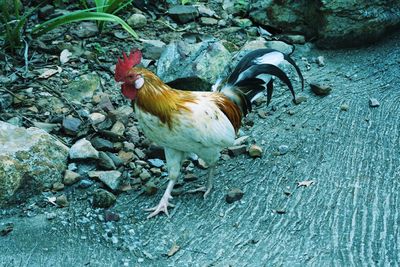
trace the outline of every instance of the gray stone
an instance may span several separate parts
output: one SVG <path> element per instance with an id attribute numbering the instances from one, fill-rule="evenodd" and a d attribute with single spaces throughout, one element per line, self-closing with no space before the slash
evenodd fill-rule
<path id="1" fill-rule="evenodd" d="M 125 125 L 127 124 L 130 116 L 132 116 L 133 112 L 133 108 L 130 106 L 124 105 L 126 106 L 121 106 L 118 108 L 109 112 L 108 116 L 112 121 L 114 123 L 117 121 L 119 121 L 123 123 Z"/>
<path id="2" fill-rule="evenodd" d="M 89 114 L 89 118 L 93 125 L 96 125 L 102 122 L 106 119 L 106 116 L 100 113 L 94 112 L 96 113 L 93 113 Z"/>
<path id="3" fill-rule="evenodd" d="M 157 60 L 159 59 L 162 53 L 166 46 L 166 45 L 163 41 L 157 40 L 147 40 L 143 39 L 142 41 L 143 47 L 143 56 L 146 58 Z"/>
<path id="4" fill-rule="evenodd" d="M 89 141 L 84 138 L 79 140 L 71 147 L 69 151 L 69 155 L 70 159 L 98 159 L 99 157 L 99 153 L 92 145 Z"/>
<path id="5" fill-rule="evenodd" d="M 250 2 L 252 1 L 241 1 L 227 0 L 223 0 L 222 7 L 222 8 L 230 14 L 234 15 L 238 14 L 242 14 L 246 13 L 250 6 Z"/>
<path id="6" fill-rule="evenodd" d="M 148 195 L 152 195 L 156 194 L 158 189 L 156 185 L 155 186 L 154 182 L 150 181 L 146 183 L 143 188 L 144 192 Z"/>
<path id="7" fill-rule="evenodd" d="M 375 98 L 371 98 L 370 97 L 369 102 L 370 107 L 379 107 L 380 105 L 379 101 Z"/>
<path id="8" fill-rule="evenodd" d="M 263 149 L 259 146 L 254 144 L 250 146 L 248 152 L 251 157 L 261 157 L 262 153 L 263 153 Z"/>
<path id="9" fill-rule="evenodd" d="M 221 42 L 206 41 L 194 44 L 187 44 L 182 41 L 169 44 L 162 54 L 158 62 L 157 69 L 157 74 L 161 79 L 177 89 L 192 90 L 210 90 L 211 85 L 224 73 L 226 65 L 231 61 L 231 55 Z"/>
<path id="10" fill-rule="evenodd" d="M 200 19 L 200 23 L 204 25 L 216 25 L 218 24 L 218 20 L 214 18 L 206 17 L 201 17 Z"/>
<path id="11" fill-rule="evenodd" d="M 79 181 L 80 177 L 81 177 L 80 174 L 70 170 L 66 170 L 64 175 L 63 182 L 66 185 L 70 185 L 74 184 Z"/>
<path id="12" fill-rule="evenodd" d="M 110 131 L 118 136 L 123 136 L 123 135 L 125 131 L 125 127 L 123 123 L 119 121 L 117 121 L 112 127 Z"/>
<path id="13" fill-rule="evenodd" d="M 101 151 L 105 151 L 114 152 L 114 144 L 110 141 L 106 139 L 100 137 L 96 137 L 90 140 L 90 141 L 92 145 L 96 150 Z"/>
<path id="14" fill-rule="evenodd" d="M 108 187 L 112 190 L 115 191 L 118 189 L 121 183 L 121 180 L 122 176 L 121 172 L 112 170 L 114 171 L 99 171 L 98 174 L 98 179 L 102 182 Z"/>
<path id="15" fill-rule="evenodd" d="M 143 169 L 139 176 L 142 181 L 147 181 L 151 178 L 151 174 L 145 169 Z"/>
<path id="16" fill-rule="evenodd" d="M 286 145 L 281 145 L 278 147 L 278 151 L 280 155 L 284 155 L 288 153 L 289 151 L 289 147 Z"/>
<path id="17" fill-rule="evenodd" d="M 97 35 L 98 35 L 99 31 L 97 26 L 96 23 L 92 22 L 81 22 L 78 26 L 78 28 L 73 32 L 80 38 L 82 38 L 93 37 Z"/>
<path id="18" fill-rule="evenodd" d="M 324 96 L 329 95 L 332 90 L 332 88 L 328 85 L 321 84 L 315 83 L 310 83 L 310 87 L 313 93 L 320 96 Z"/>
<path id="19" fill-rule="evenodd" d="M 158 168 L 160 168 L 164 166 L 164 161 L 160 159 L 156 159 L 158 158 L 154 159 L 149 159 L 148 162 L 149 162 L 151 166 Z"/>
<path id="20" fill-rule="evenodd" d="M 60 125 L 59 124 L 51 123 L 37 122 L 33 122 L 33 124 L 34 126 L 43 130 L 49 133 L 55 130 L 59 129 Z"/>
<path id="21" fill-rule="evenodd" d="M 238 156 L 238 155 L 246 153 L 247 149 L 247 145 L 236 145 L 238 146 L 233 146 L 228 148 L 228 151 L 231 156 Z"/>
<path id="22" fill-rule="evenodd" d="M 326 48 L 333 48 L 363 45 L 369 42 L 379 40 L 387 32 L 400 24 L 400 1 L 394 1 L 375 0 L 369 1 L 360 0 L 354 1 L 309 1 L 305 0 L 297 1 L 290 1 L 284 5 L 277 1 L 263 0 L 252 3 L 249 15 L 252 20 L 261 25 L 266 25 L 286 31 L 301 33 L 309 37 L 318 36 L 317 45 Z"/>
<path id="23" fill-rule="evenodd" d="M 320 67 L 324 67 L 325 65 L 325 58 L 322 56 L 318 56 L 316 60 L 317 65 Z"/>
<path id="24" fill-rule="evenodd" d="M 226 202 L 230 204 L 234 202 L 238 201 L 242 198 L 244 194 L 242 190 L 238 188 L 234 188 L 229 191 L 225 197 Z"/>
<path id="25" fill-rule="evenodd" d="M 124 161 L 118 156 L 110 152 L 106 152 L 106 153 L 108 156 L 109 157 L 113 160 L 114 164 L 117 168 L 123 165 L 124 163 Z"/>
<path id="26" fill-rule="evenodd" d="M 66 168 L 68 152 L 68 148 L 56 139 L 43 130 L 33 127 L 27 129 L 19 127 L 0 121 L 0 206 L 17 202 L 24 202 L 28 197 L 38 193 L 45 189 L 50 189 L 55 182 L 61 182 L 63 175 Z"/>
<path id="27" fill-rule="evenodd" d="M 70 116 L 68 116 L 63 119 L 62 126 L 65 133 L 69 135 L 73 135 L 74 136 L 78 134 L 79 130 L 80 127 L 82 123 L 80 119 Z"/>
<path id="28" fill-rule="evenodd" d="M 116 200 L 116 197 L 112 193 L 107 191 L 103 189 L 97 189 L 93 194 L 93 207 L 98 208 L 108 208 L 115 204 Z"/>
<path id="29" fill-rule="evenodd" d="M 203 16 L 213 17 L 216 16 L 216 12 L 213 10 L 207 7 L 202 4 L 199 4 L 197 7 L 199 14 Z"/>
<path id="30" fill-rule="evenodd" d="M 234 25 L 235 25 L 241 28 L 246 28 L 252 26 L 252 23 L 250 19 L 244 18 L 234 18 L 233 21 Z"/>
<path id="31" fill-rule="evenodd" d="M 129 141 L 135 144 L 139 142 L 140 140 L 140 136 L 138 128 L 135 126 L 131 126 L 129 127 L 128 127 L 125 133 L 128 138 Z"/>
<path id="32" fill-rule="evenodd" d="M 52 190 L 56 191 L 60 191 L 64 189 L 64 187 L 65 187 L 63 183 L 59 182 L 55 182 L 52 187 Z"/>
<path id="33" fill-rule="evenodd" d="M 22 126 L 23 121 L 21 117 L 14 117 L 10 118 L 8 121 L 7 119 L 7 123 L 11 124 L 15 126 L 20 127 Z"/>
<path id="34" fill-rule="evenodd" d="M 143 28 L 147 23 L 147 18 L 142 14 L 132 14 L 127 20 L 127 22 L 132 28 L 137 29 Z"/>
<path id="35" fill-rule="evenodd" d="M 135 148 L 134 153 L 135 151 L 135 153 L 140 159 L 144 159 L 146 158 L 146 154 L 140 149 L 139 148 Z"/>
<path id="36" fill-rule="evenodd" d="M 48 4 L 44 6 L 43 5 L 40 9 L 39 7 L 38 13 L 38 17 L 43 20 L 47 18 L 52 14 L 54 13 L 54 6 Z"/>
<path id="37" fill-rule="evenodd" d="M 257 39 L 246 43 L 241 49 L 241 51 L 250 51 L 262 48 L 265 48 L 274 49 L 286 54 L 290 54 L 292 52 L 293 48 L 292 46 L 284 42 L 280 41 L 267 41 L 263 38 L 257 38 Z"/>
<path id="38" fill-rule="evenodd" d="M 199 16 L 199 12 L 198 11 L 194 6 L 186 5 L 178 5 L 170 8 L 168 11 L 169 16 L 175 21 L 181 23 L 186 23 L 190 21 L 192 21 Z"/>
<path id="39" fill-rule="evenodd" d="M 57 197 L 56 196 L 56 200 L 55 203 L 60 207 L 67 207 L 69 204 L 67 197 L 63 194 L 64 195 L 61 195 Z"/>
<path id="40" fill-rule="evenodd" d="M 116 168 L 116 167 L 113 160 L 107 155 L 108 154 L 100 150 L 99 155 L 99 159 L 98 164 L 102 169 L 109 170 L 115 170 Z"/>
<path id="41" fill-rule="evenodd" d="M 92 99 L 93 95 L 96 90 L 100 89 L 101 85 L 99 76 L 95 74 L 86 74 L 81 76 L 75 81 L 69 84 L 63 94 L 66 99 L 72 102 L 76 102 L 81 103 L 85 101 L 89 101 Z"/>
<path id="42" fill-rule="evenodd" d="M 349 109 L 349 105 L 345 103 L 340 105 L 340 110 L 343 111 L 348 111 Z"/>

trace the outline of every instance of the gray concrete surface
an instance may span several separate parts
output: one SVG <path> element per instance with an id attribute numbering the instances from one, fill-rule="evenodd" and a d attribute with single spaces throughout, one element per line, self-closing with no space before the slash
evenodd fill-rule
<path id="1" fill-rule="evenodd" d="M 88 202 L 72 203 L 68 208 L 56 210 L 57 216 L 54 220 L 46 220 L 42 214 L 20 217 L 7 213 L 0 220 L 0 224 L 14 221 L 14 230 L 6 236 L 0 236 L 0 266 L 229 266 L 400 266 L 399 205 L 400 201 L 400 34 L 397 33 L 370 47 L 351 50 L 296 52 L 308 58 L 321 55 L 325 57 L 326 67 L 320 68 L 314 63 L 310 71 L 303 72 L 307 82 L 314 80 L 324 81 L 334 87 L 330 96 L 315 97 L 308 88 L 301 94 L 307 96 L 307 101 L 295 106 L 290 103 L 290 94 L 279 89 L 271 103 L 278 109 L 264 120 L 255 117 L 255 126 L 243 132 L 252 136 L 265 150 L 264 157 L 255 160 L 243 155 L 228 161 L 220 161 L 216 174 L 215 189 L 207 201 L 203 201 L 201 195 L 182 195 L 174 198 L 175 208 L 170 219 L 162 215 L 147 221 L 143 208 L 156 204 L 162 192 L 154 196 L 139 195 L 135 192 L 120 195 L 114 211 L 123 215 L 119 223 L 80 223 L 79 219 L 92 211 Z M 228 205 L 224 200 L 225 193 L 232 187 L 240 187 L 245 193 L 242 201 Z M 281 157 L 273 153 L 282 144 L 289 146 L 289 152 Z M 377 98 L 381 105 L 376 108 L 369 107 L 368 99 L 372 97 Z M 308 187 L 297 187 L 297 182 L 313 179 L 314 183 Z M 168 257 L 167 252 L 175 244 L 181 247 L 175 255 Z M 114 243 L 105 229 L 113 229 Z M 348 104 L 348 111 L 340 111 L 341 104 Z M 287 110 L 292 110 L 295 114 L 289 115 Z M 298 64 L 305 70 L 304 63 Z"/>

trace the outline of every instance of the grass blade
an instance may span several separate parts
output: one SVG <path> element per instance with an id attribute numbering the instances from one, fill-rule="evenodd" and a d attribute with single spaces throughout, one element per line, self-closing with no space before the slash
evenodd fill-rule
<path id="1" fill-rule="evenodd" d="M 124 29 L 136 39 L 138 39 L 138 35 L 136 33 L 127 23 L 117 16 L 110 14 L 102 12 L 90 12 L 86 10 L 79 10 L 81 11 L 76 11 L 69 14 L 58 17 L 45 22 L 34 27 L 32 31 L 33 35 L 41 35 L 58 27 L 62 25 L 68 24 L 74 22 L 86 20 L 92 20 L 112 22 L 120 24 Z"/>

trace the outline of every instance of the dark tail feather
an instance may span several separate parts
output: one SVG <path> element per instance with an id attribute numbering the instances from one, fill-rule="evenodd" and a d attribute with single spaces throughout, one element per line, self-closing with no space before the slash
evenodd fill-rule
<path id="1" fill-rule="evenodd" d="M 272 98 L 273 90 L 273 81 L 271 76 L 274 76 L 278 78 L 287 85 L 295 101 L 295 92 L 290 80 L 283 70 L 278 67 L 279 64 L 286 62 L 290 63 L 295 69 L 301 81 L 302 89 L 304 88 L 304 80 L 300 70 L 292 58 L 276 50 L 270 49 L 259 49 L 249 53 L 241 59 L 229 77 L 226 79 L 225 83 L 218 86 L 216 90 L 223 93 L 238 105 L 241 109 L 243 114 L 245 115 L 252 110 L 251 104 L 265 89 L 267 92 L 267 104 L 269 104 Z"/>

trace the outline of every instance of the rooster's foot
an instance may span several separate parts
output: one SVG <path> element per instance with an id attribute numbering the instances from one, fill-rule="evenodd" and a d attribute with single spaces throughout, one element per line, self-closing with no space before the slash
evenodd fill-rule
<path id="1" fill-rule="evenodd" d="M 160 201 L 158 205 L 152 208 L 145 209 L 145 211 L 154 211 L 148 215 L 147 218 L 148 219 L 153 217 L 157 215 L 161 212 L 163 212 L 169 217 L 168 207 L 172 207 L 176 206 L 170 203 L 169 202 L 169 198 L 173 198 L 171 197 L 163 197 Z"/>
<path id="2" fill-rule="evenodd" d="M 205 200 L 206 198 L 209 194 L 211 192 L 212 186 L 206 187 L 207 186 L 203 186 L 192 190 L 187 191 L 187 193 L 193 193 L 204 192 L 203 197 Z"/>

